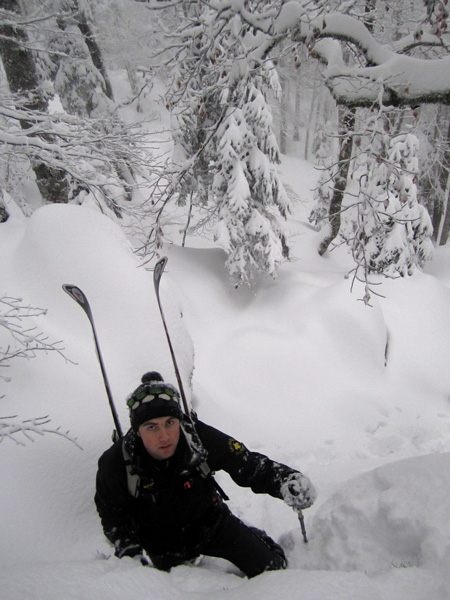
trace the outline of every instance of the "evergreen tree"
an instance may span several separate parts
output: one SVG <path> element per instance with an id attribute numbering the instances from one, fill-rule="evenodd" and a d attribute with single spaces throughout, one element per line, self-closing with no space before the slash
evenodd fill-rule
<path id="1" fill-rule="evenodd" d="M 365 275 L 356 274 L 367 282 L 369 273 L 375 273 L 391 276 L 403 276 L 412 274 L 416 266 L 421 266 L 432 257 L 433 246 L 431 242 L 432 226 L 427 210 L 417 201 L 417 186 L 419 143 L 417 137 L 411 133 L 400 135 L 390 140 L 384 158 L 382 143 L 377 144 L 380 152 L 370 155 L 366 172 L 361 179 L 363 182 L 360 201 L 358 205 L 358 224 L 353 244 L 353 252 L 358 268 Z"/>
<path id="2" fill-rule="evenodd" d="M 174 160 L 179 163 L 174 170 L 173 189 L 177 189 L 179 202 L 183 202 L 193 192 L 195 205 L 203 207 L 216 222 L 216 239 L 228 254 L 227 265 L 233 284 L 250 283 L 259 272 L 274 276 L 277 268 L 289 254 L 279 217 L 285 217 L 289 209 L 287 197 L 274 167 L 279 161 L 279 151 L 272 129 L 272 117 L 264 93 L 268 86 L 278 86 L 272 63 L 254 62 L 247 58 L 248 48 L 245 42 L 245 33 L 249 34 L 249 28 L 237 15 L 230 12 L 217 19 L 205 10 L 197 25 L 187 30 L 188 35 L 177 58 L 177 65 L 169 98 L 173 118 L 175 143 Z"/>

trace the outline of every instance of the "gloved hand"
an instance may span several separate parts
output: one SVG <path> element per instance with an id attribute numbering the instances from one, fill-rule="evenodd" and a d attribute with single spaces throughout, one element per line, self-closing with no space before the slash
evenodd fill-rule
<path id="1" fill-rule="evenodd" d="M 125 539 L 121 540 L 119 539 L 114 542 L 115 550 L 115 556 L 119 558 L 128 557 L 135 557 L 143 554 L 143 550 L 141 545 L 130 539 Z"/>
<path id="2" fill-rule="evenodd" d="M 283 483 L 280 490 L 284 501 L 287 505 L 292 507 L 296 511 L 310 507 L 314 502 L 317 496 L 317 493 L 313 485 L 308 477 L 299 472 L 297 472 L 290 475 L 288 479 Z"/>

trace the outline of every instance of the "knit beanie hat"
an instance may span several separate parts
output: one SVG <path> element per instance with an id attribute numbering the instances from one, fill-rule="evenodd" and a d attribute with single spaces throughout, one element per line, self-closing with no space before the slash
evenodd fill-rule
<path id="1" fill-rule="evenodd" d="M 160 373 L 153 371 L 143 375 L 141 379 L 141 385 L 127 398 L 127 402 L 130 412 L 130 420 L 132 429 L 136 432 L 143 423 L 149 420 L 160 417 L 172 416 L 181 420 L 184 416 L 180 406 L 180 397 L 176 388 L 169 384 L 165 383 Z"/>

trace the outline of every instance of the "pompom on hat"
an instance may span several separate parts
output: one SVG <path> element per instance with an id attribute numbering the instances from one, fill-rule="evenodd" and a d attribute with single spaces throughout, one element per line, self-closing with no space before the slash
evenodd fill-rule
<path id="1" fill-rule="evenodd" d="M 172 416 L 181 420 L 183 416 L 180 404 L 180 397 L 176 388 L 169 384 L 165 383 L 160 373 L 153 371 L 143 375 L 141 379 L 141 384 L 127 399 L 127 405 L 130 411 L 130 420 L 133 431 L 138 431 L 139 427 L 145 422 L 159 417 Z"/>

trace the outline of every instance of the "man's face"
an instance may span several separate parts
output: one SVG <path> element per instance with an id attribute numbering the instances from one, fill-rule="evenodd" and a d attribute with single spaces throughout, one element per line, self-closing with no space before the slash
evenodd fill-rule
<path id="1" fill-rule="evenodd" d="M 177 447 L 180 435 L 180 424 L 179 419 L 170 416 L 168 417 L 158 417 L 145 422 L 138 428 L 138 434 L 141 438 L 144 446 L 152 458 L 159 460 L 164 460 L 173 456 Z"/>

